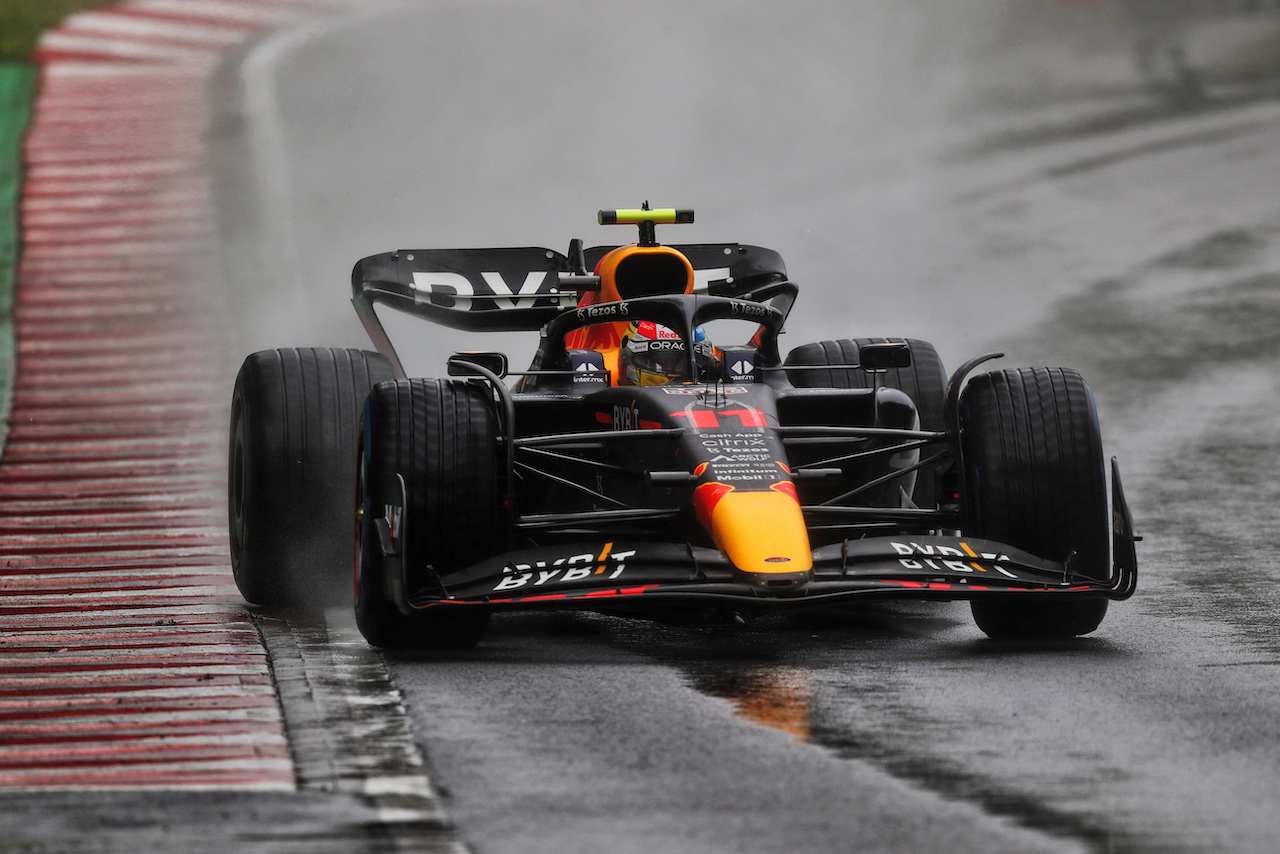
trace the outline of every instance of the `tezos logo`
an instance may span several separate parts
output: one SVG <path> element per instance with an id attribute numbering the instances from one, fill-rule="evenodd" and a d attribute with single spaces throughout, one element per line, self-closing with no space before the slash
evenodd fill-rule
<path id="1" fill-rule="evenodd" d="M 610 303 L 603 305 L 593 306 L 577 309 L 576 316 L 579 320 L 598 319 L 629 315 L 629 306 L 624 303 Z"/>
<path id="2" fill-rule="evenodd" d="M 768 307 L 763 305 L 740 301 L 736 301 L 731 304 L 731 310 L 733 315 L 738 315 L 754 317 L 766 317 L 769 313 Z"/>

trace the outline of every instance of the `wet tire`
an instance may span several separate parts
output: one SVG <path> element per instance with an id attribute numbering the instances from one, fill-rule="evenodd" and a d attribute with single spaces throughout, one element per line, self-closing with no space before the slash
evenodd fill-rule
<path id="1" fill-rule="evenodd" d="M 270 608 L 304 609 L 321 607 L 348 599 L 351 553 L 350 502 L 354 489 L 358 423 L 365 396 L 374 384 L 394 376 L 389 361 L 379 354 L 356 350 L 316 348 L 261 351 L 247 357 L 238 373 L 232 397 L 228 473 L 228 508 L 231 561 L 236 584 L 246 601 Z"/>
<path id="2" fill-rule="evenodd" d="M 1110 534 L 1104 459 L 1097 417 L 1091 392 L 1077 371 L 1059 368 L 1023 368 L 974 376 L 961 395 L 959 408 L 964 533 L 1001 542 L 1047 559 L 1061 562 L 1071 556 L 1070 570 L 1102 582 L 1110 576 L 1109 542 Z M 1033 592 L 1008 597 L 971 600 L 971 610 L 980 629 L 994 639 L 1058 639 L 1086 634 L 1096 629 L 1107 611 L 1107 599 L 1036 600 Z"/>
<path id="3" fill-rule="evenodd" d="M 389 648 L 467 649 L 479 642 L 488 626 L 489 612 L 481 606 L 443 604 L 407 614 L 400 606 L 417 588 L 437 592 L 453 573 L 501 550 L 498 429 L 491 394 L 482 384 L 455 380 L 414 379 L 383 383 L 371 390 L 361 424 L 361 451 L 358 468 L 356 522 L 356 622 L 362 634 L 372 645 Z M 384 554 L 377 527 L 388 506 L 402 506 L 400 551 L 392 557 Z M 396 478 L 398 474 L 404 485 L 403 499 Z"/>
<path id="4" fill-rule="evenodd" d="M 920 430 L 945 431 L 944 409 L 946 373 L 936 349 L 928 342 L 915 339 L 861 338 L 817 342 L 800 346 L 790 352 L 785 361 L 785 366 L 859 365 L 859 351 L 862 345 L 905 341 L 911 349 L 912 365 L 906 368 L 887 370 L 879 375 L 881 385 L 901 390 L 908 395 L 916 406 L 920 419 Z M 808 370 L 787 372 L 792 385 L 799 388 L 872 388 L 875 381 L 872 375 L 862 370 Z M 921 508 L 934 508 L 938 506 L 938 472 L 934 469 L 923 469 L 918 473 L 912 499 Z"/>

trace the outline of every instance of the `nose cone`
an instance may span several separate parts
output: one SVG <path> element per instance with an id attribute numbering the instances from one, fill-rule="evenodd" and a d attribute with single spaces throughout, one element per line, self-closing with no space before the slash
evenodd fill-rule
<path id="1" fill-rule="evenodd" d="M 741 491 L 725 484 L 708 483 L 700 485 L 694 495 L 700 521 L 708 528 L 715 542 L 736 568 L 747 574 L 752 582 L 768 589 L 777 588 L 780 592 L 808 581 L 812 567 L 812 553 L 802 513 L 791 483 L 781 483 L 766 491 Z"/>

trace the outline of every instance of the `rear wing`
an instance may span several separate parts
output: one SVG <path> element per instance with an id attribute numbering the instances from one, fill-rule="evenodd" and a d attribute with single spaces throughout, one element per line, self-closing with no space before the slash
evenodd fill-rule
<path id="1" fill-rule="evenodd" d="M 353 304 L 380 351 L 386 336 L 372 309 L 377 302 L 447 327 L 479 331 L 537 331 L 565 309 L 576 307 L 581 293 L 572 284 L 561 286 L 561 276 L 571 277 L 577 272 L 566 255 L 538 247 L 485 249 L 403 250 L 370 256 L 356 263 L 352 275 Z M 688 258 L 695 271 L 695 292 L 748 300 L 765 286 L 788 281 L 781 256 L 772 250 L 740 244 L 692 244 L 672 246 Z M 587 269 L 591 269 L 613 246 L 600 246 L 584 250 Z"/>

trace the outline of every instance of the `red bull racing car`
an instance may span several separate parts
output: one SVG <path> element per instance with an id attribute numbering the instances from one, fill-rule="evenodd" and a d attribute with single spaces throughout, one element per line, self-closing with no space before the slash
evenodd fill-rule
<path id="1" fill-rule="evenodd" d="M 805 344 L 782 356 L 778 338 L 799 290 L 775 251 L 739 244 L 660 245 L 656 226 L 692 221 L 692 211 L 648 208 L 600 212 L 600 223 L 638 226 L 637 243 L 586 248 L 574 239 L 567 254 L 539 248 L 397 251 L 364 258 L 353 269 L 353 303 L 378 352 L 322 348 L 263 351 L 249 356 L 238 375 L 232 402 L 229 486 L 231 556 L 237 585 L 249 602 L 287 609 L 325 601 L 353 580 L 359 630 L 375 646 L 457 648 L 476 644 L 494 613 L 519 609 L 572 608 L 669 621 L 737 621 L 761 614 L 889 597 L 969 600 L 978 627 L 994 638 L 1057 638 L 1086 634 L 1099 626 L 1110 600 L 1130 597 L 1136 585 L 1135 536 L 1115 461 L 1105 462 L 1093 397 L 1079 373 L 1061 367 L 974 372 L 997 353 L 971 360 L 948 378 L 932 345 L 905 339 L 848 339 Z M 448 379 L 408 378 L 376 312 L 377 303 L 459 330 L 537 330 L 540 344 L 528 370 L 514 372 L 501 352 L 458 353 L 447 361 Z"/>

